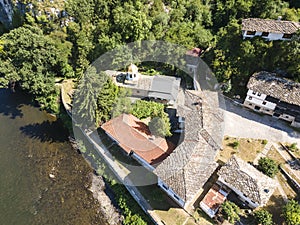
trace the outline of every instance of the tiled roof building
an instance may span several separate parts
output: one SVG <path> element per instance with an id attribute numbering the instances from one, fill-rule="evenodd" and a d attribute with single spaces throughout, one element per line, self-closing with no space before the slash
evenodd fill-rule
<path id="1" fill-rule="evenodd" d="M 300 23 L 291 21 L 273 20 L 269 19 L 253 18 L 249 18 L 247 19 L 243 19 L 242 22 L 242 33 L 244 38 L 249 37 L 260 36 L 269 40 L 287 40 L 291 38 L 293 34 L 295 34 L 300 28 Z"/>
<path id="2" fill-rule="evenodd" d="M 274 73 L 270 73 L 265 71 L 261 71 L 252 75 L 247 85 L 248 90 L 246 100 L 245 98 L 244 105 L 247 107 L 260 112 L 265 113 L 278 118 L 291 122 L 291 126 L 300 127 L 300 84 L 284 78 L 278 76 Z"/>
<path id="3" fill-rule="evenodd" d="M 232 156 L 228 162 L 218 171 L 219 180 L 234 191 L 241 197 L 247 201 L 250 207 L 254 208 L 256 207 L 265 205 L 274 191 L 277 187 L 277 182 L 262 173 L 252 166 L 236 156 Z"/>
<path id="4" fill-rule="evenodd" d="M 158 184 L 165 191 L 176 201 L 183 207 L 194 201 L 204 184 L 213 173 L 217 167 L 217 163 L 215 161 L 215 157 L 220 147 L 214 139 L 211 133 L 204 129 L 207 118 L 203 118 L 203 111 L 208 110 L 198 92 L 186 91 L 185 98 L 185 105 L 178 107 L 177 112 L 178 115 L 185 118 L 185 127 L 184 140 L 162 163 L 158 165 L 154 172 L 159 178 Z M 224 121 L 216 116 L 214 121 L 211 121 L 214 126 L 219 125 Z M 212 113 L 209 117 L 214 117 Z"/>

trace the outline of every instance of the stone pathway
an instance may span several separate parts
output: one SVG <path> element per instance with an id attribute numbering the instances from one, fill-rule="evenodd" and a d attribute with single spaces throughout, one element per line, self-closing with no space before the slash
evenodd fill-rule
<path id="1" fill-rule="evenodd" d="M 266 157 L 269 151 L 273 145 L 273 144 L 272 142 L 268 142 L 265 146 L 263 150 L 263 151 L 258 154 L 257 155 L 253 162 L 254 165 L 258 165 L 258 160 L 262 157 Z"/>

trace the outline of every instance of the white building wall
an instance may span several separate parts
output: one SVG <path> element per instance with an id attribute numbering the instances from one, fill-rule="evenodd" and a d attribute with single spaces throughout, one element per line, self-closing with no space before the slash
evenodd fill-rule
<path id="1" fill-rule="evenodd" d="M 283 38 L 284 33 L 269 33 L 269 35 L 265 37 L 261 36 L 262 34 L 262 32 L 258 31 L 256 31 L 255 35 L 247 35 L 247 31 L 242 31 L 243 39 L 248 38 L 252 38 L 256 36 L 260 36 L 265 39 L 272 41 L 273 40 L 290 40 L 290 38 Z"/>
<path id="2" fill-rule="evenodd" d="M 282 116 L 281 114 L 279 118 L 283 120 L 287 120 L 286 121 L 290 122 L 294 121 L 295 117 L 287 114 L 282 114 Z"/>
<path id="3" fill-rule="evenodd" d="M 300 122 L 296 122 L 295 120 L 290 124 L 293 126 L 297 128 L 300 128 Z"/>
<path id="4" fill-rule="evenodd" d="M 222 179 L 219 178 L 218 181 L 224 184 L 237 194 L 241 200 L 251 208 L 253 208 L 253 209 L 258 207 L 259 205 L 258 203 L 254 202 L 249 198 L 243 194 L 240 190 L 238 190 L 234 187 L 229 184 Z"/>
<path id="5" fill-rule="evenodd" d="M 247 96 L 244 102 L 244 106 L 245 106 L 253 110 L 267 114 L 272 115 L 273 115 L 274 109 L 275 111 L 276 104 L 273 103 L 265 100 L 267 96 L 264 94 L 255 92 L 252 90 L 248 90 L 247 95 Z M 256 106 L 260 108 L 258 110 L 256 107 Z"/>

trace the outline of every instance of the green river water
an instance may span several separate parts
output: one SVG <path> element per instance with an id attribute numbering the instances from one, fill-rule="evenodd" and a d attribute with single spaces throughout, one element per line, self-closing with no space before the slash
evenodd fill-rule
<path id="1" fill-rule="evenodd" d="M 99 206 L 98 202 L 93 199 L 92 195 L 88 189 L 91 183 L 90 174 L 92 171 L 84 159 L 71 146 L 68 141 L 68 136 L 61 123 L 53 119 L 47 114 L 32 106 L 29 100 L 19 93 L 13 93 L 9 90 L 0 89 L 0 225 L 58 224 L 103 224 L 102 217 L 98 211 Z M 55 178 L 50 178 L 49 174 L 55 175 Z"/>

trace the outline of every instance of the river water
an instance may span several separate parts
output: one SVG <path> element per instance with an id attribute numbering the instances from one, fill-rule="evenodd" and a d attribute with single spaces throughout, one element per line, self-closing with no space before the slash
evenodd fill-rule
<path id="1" fill-rule="evenodd" d="M 6 225 L 53 224 L 57 225 L 64 224 L 103 224 L 102 217 L 98 211 L 99 207 L 98 203 L 92 196 L 91 192 L 87 190 L 91 183 L 90 174 L 92 170 L 85 161 L 71 146 L 68 141 L 68 136 L 61 123 L 53 119 L 47 114 L 32 106 L 29 100 L 19 93 L 13 93 L 8 90 L 0 89 L 0 224 Z"/>

